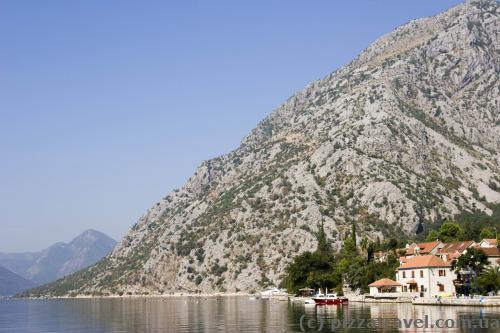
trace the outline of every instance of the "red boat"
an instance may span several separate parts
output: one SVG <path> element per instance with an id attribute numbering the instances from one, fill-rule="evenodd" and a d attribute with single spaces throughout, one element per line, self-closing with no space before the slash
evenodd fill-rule
<path id="1" fill-rule="evenodd" d="M 312 298 L 316 305 L 328 305 L 347 304 L 349 300 L 345 297 L 340 297 L 334 294 L 328 294 L 328 293 L 325 295 L 320 292 L 318 294 L 313 297 Z"/>

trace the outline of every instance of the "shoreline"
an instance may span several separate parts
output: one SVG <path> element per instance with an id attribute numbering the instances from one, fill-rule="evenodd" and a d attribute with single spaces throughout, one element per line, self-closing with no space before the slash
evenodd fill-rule
<path id="1" fill-rule="evenodd" d="M 147 298 L 151 299 L 174 298 L 207 298 L 228 297 L 232 297 L 255 296 L 256 294 L 247 293 L 243 293 L 239 292 L 240 293 L 184 293 L 162 294 L 158 294 L 150 295 L 152 294 L 119 295 L 81 295 L 71 296 L 67 295 L 63 296 L 52 296 L 30 297 L 5 297 L 0 299 L 15 300 L 27 300 L 25 299 L 34 300 L 66 299 L 134 299 Z"/>
<path id="2" fill-rule="evenodd" d="M 414 299 L 406 298 L 397 298 L 393 299 L 385 298 L 368 298 L 363 295 L 353 295 L 347 296 L 352 303 L 373 304 L 410 304 L 414 306 L 453 306 L 462 307 L 466 306 L 477 307 L 500 307 L 500 296 L 485 297 L 470 299 L 458 298 L 418 298 Z M 215 299 L 223 297 L 246 297 L 259 296 L 256 294 L 239 292 L 237 293 L 181 293 L 146 295 L 115 295 L 99 296 L 87 295 L 65 296 L 39 297 L 0 297 L 0 300 L 56 300 L 79 299 L 81 300 L 96 299 L 155 299 L 159 300 L 164 299 L 187 298 L 200 299 Z M 301 303 L 301 297 L 288 296 L 287 301 L 293 303 Z"/>

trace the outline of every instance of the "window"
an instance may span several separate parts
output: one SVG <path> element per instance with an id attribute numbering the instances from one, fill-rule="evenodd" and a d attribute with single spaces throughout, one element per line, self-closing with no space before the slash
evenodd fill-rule
<path id="1" fill-rule="evenodd" d="M 424 277 L 424 273 L 423 270 L 420 270 L 420 278 L 423 278 Z"/>
<path id="2" fill-rule="evenodd" d="M 413 270 L 411 275 L 413 279 L 414 277 L 415 279 L 415 273 Z"/>
<path id="3" fill-rule="evenodd" d="M 444 285 L 442 284 L 438 284 L 439 292 L 444 292 L 445 290 Z"/>
<path id="4" fill-rule="evenodd" d="M 404 270 L 402 273 L 402 277 L 403 279 L 406 278 L 406 273 Z"/>
<path id="5" fill-rule="evenodd" d="M 446 276 L 446 270 L 439 270 L 438 273 L 439 276 L 442 277 Z"/>

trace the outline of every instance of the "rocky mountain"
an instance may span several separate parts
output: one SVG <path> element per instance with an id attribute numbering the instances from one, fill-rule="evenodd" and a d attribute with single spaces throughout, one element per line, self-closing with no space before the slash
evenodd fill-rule
<path id="1" fill-rule="evenodd" d="M 5 296 L 11 296 L 24 290 L 34 287 L 35 285 L 33 282 L 29 281 L 5 268 L 0 266 L 0 297 Z"/>
<path id="2" fill-rule="evenodd" d="M 334 248 L 338 247 L 355 220 L 359 234 L 372 239 L 404 234 L 414 235 L 430 224 L 464 210 L 478 209 L 490 213 L 489 204 L 500 202 L 500 134 L 499 73 L 500 69 L 499 6 L 496 1 L 474 1 L 465 2 L 437 16 L 414 20 L 381 37 L 350 63 L 295 94 L 260 123 L 242 142 L 239 148 L 228 154 L 202 163 L 185 185 L 162 199 L 148 210 L 109 256 L 94 266 L 48 286 L 32 291 L 30 295 L 145 293 L 235 291 L 250 291 L 281 282 L 286 265 L 299 253 L 316 248 L 315 234 L 321 221 Z"/>
<path id="3" fill-rule="evenodd" d="M 91 230 L 87 230 L 68 243 L 59 242 L 39 252 L 17 253 L 0 253 L 0 265 L 28 280 L 32 281 L 36 284 L 41 284 L 49 282 L 65 276 L 92 265 L 110 253 L 116 244 L 114 240 L 99 231 Z"/>

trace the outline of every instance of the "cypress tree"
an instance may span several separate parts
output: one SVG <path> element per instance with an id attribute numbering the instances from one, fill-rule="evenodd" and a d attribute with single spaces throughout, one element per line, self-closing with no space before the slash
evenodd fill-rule
<path id="1" fill-rule="evenodd" d="M 326 239 L 326 235 L 324 231 L 323 221 L 321 221 L 321 225 L 320 225 L 317 237 L 318 245 L 318 251 L 321 252 L 328 252 L 330 249 Z"/>
<path id="2" fill-rule="evenodd" d="M 352 227 L 352 239 L 355 245 L 357 246 L 356 228 L 355 222 L 353 220 Z"/>

